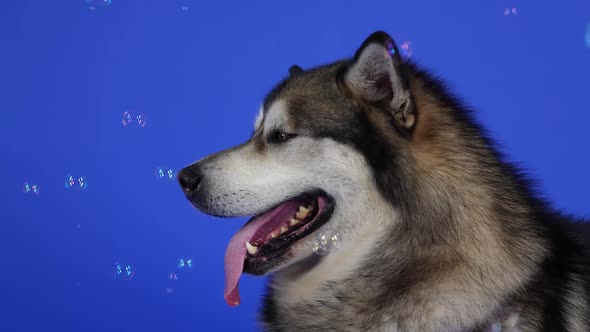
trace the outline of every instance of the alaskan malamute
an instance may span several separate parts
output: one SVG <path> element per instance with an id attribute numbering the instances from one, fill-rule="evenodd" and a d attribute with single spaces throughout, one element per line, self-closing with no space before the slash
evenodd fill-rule
<path id="1" fill-rule="evenodd" d="M 256 119 L 254 133 L 247 142 L 205 158 L 183 169 L 177 177 L 190 203 L 207 214 L 226 217 L 255 216 L 232 237 L 225 255 L 226 284 L 225 297 L 229 305 L 239 305 L 238 280 L 243 272 L 255 275 L 273 274 L 260 316 L 265 331 L 590 331 L 590 260 L 582 235 L 586 225 L 556 211 L 536 195 L 529 180 L 517 168 L 506 161 L 467 110 L 430 74 L 402 57 L 392 38 L 384 32 L 375 32 L 362 44 L 353 58 L 306 70 L 291 66 L 290 75 L 268 94 Z M 320 257 L 312 252 L 316 235 L 329 229 L 341 237 L 340 247 Z"/>

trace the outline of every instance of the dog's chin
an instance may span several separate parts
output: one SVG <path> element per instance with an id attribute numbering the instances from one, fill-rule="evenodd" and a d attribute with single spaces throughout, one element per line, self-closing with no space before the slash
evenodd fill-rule
<path id="1" fill-rule="evenodd" d="M 283 233 L 272 237 L 268 237 L 263 241 L 257 241 L 256 245 L 257 249 L 256 254 L 248 253 L 245 258 L 243 272 L 249 274 L 258 276 L 263 275 L 281 270 L 296 263 L 306 260 L 305 252 L 309 255 L 309 250 L 305 250 L 310 247 L 314 240 L 313 236 L 316 232 L 329 223 L 334 211 L 335 203 L 334 199 L 321 190 L 313 192 L 302 194 L 287 202 L 294 200 L 305 202 L 313 207 L 307 216 Z M 258 217 L 254 216 L 249 223 Z M 285 204 L 284 202 L 276 206 Z"/>

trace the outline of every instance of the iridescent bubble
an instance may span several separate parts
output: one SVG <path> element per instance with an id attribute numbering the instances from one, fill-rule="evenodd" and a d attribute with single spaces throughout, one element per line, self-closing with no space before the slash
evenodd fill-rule
<path id="1" fill-rule="evenodd" d="M 78 184 L 80 189 L 86 189 L 87 187 L 87 181 L 85 177 L 83 176 L 78 178 Z"/>
<path id="2" fill-rule="evenodd" d="M 399 48 L 400 48 L 401 52 L 403 57 L 408 58 L 412 57 L 413 53 L 411 46 L 411 41 L 406 41 L 402 43 Z"/>
<path id="3" fill-rule="evenodd" d="M 172 280 L 178 280 L 178 274 L 173 272 L 172 271 L 169 275 L 169 279 Z"/>
<path id="4" fill-rule="evenodd" d="M 188 268 L 188 269 L 192 268 L 192 259 L 189 258 L 189 259 L 180 258 L 177 265 L 180 269 Z"/>
<path id="5" fill-rule="evenodd" d="M 39 193 L 39 187 L 37 185 L 33 185 L 31 186 L 31 190 L 34 194 L 38 195 Z"/>
<path id="6" fill-rule="evenodd" d="M 128 265 L 117 263 L 115 263 L 115 269 L 114 274 L 115 278 L 123 280 L 129 280 L 133 278 L 135 274 L 135 271 L 132 265 L 126 264 Z"/>
<path id="7" fill-rule="evenodd" d="M 25 182 L 23 188 L 23 192 L 25 193 L 29 193 L 31 191 L 31 187 L 29 183 Z"/>
<path id="8" fill-rule="evenodd" d="M 490 329 L 490 332 L 502 332 L 502 326 L 501 324 L 496 322 L 496 323 L 493 324 Z"/>
<path id="9" fill-rule="evenodd" d="M 158 167 L 156 170 L 156 174 L 158 178 L 163 179 L 165 178 L 169 180 L 174 181 L 175 179 L 175 173 L 173 169 L 169 169 Z"/>
<path id="10" fill-rule="evenodd" d="M 314 253 L 321 256 L 325 255 L 331 251 L 340 248 L 341 244 L 341 237 L 340 233 L 335 230 L 331 229 L 327 229 L 321 231 L 316 237 L 314 242 L 312 245 L 312 249 Z"/>
<path id="11" fill-rule="evenodd" d="M 84 1 L 89 8 L 90 10 L 94 10 L 98 7 L 101 6 L 99 7 L 109 6 L 112 2 L 112 0 L 84 0 Z"/>
<path id="12" fill-rule="evenodd" d="M 65 183 L 65 188 L 68 189 L 73 187 L 74 186 L 76 181 L 75 181 L 74 177 L 68 174 Z"/>
<path id="13" fill-rule="evenodd" d="M 511 7 L 513 8 L 505 8 L 503 14 L 504 12 L 504 16 L 513 15 L 518 15 L 518 9 L 515 7 Z"/>
<path id="14" fill-rule="evenodd" d="M 125 127 L 129 125 L 133 122 L 133 118 L 131 113 L 127 111 L 126 110 L 123 114 L 122 121 L 124 127 L 125 125 Z"/>
<path id="15" fill-rule="evenodd" d="M 393 47 L 393 43 L 389 43 L 387 46 L 387 49 L 392 56 L 395 55 L 395 48 Z"/>
<path id="16" fill-rule="evenodd" d="M 140 114 L 136 116 L 136 119 L 139 126 L 144 127 L 146 126 L 146 121 L 147 121 L 144 114 Z"/>

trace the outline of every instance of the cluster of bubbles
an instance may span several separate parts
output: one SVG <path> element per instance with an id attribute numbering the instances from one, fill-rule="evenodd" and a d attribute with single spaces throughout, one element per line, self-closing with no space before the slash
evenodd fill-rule
<path id="1" fill-rule="evenodd" d="M 192 259 L 189 258 L 189 259 L 180 258 L 177 265 L 179 269 L 188 269 L 192 268 Z"/>
<path id="2" fill-rule="evenodd" d="M 312 245 L 312 249 L 314 253 L 318 255 L 323 256 L 327 254 L 333 250 L 340 248 L 341 244 L 341 236 L 339 232 L 335 230 L 331 229 L 326 229 L 317 234 Z"/>
<path id="3" fill-rule="evenodd" d="M 39 186 L 36 184 L 30 184 L 27 182 L 25 182 L 23 186 L 23 192 L 26 193 L 31 193 L 37 195 L 39 194 Z"/>
<path id="4" fill-rule="evenodd" d="M 128 111 L 124 111 L 122 118 L 122 123 L 124 127 L 130 126 L 131 125 L 135 123 L 139 126 L 141 127 L 145 127 L 147 122 L 146 119 L 145 115 L 143 113 L 135 115 Z"/>
<path id="5" fill-rule="evenodd" d="M 134 277 L 135 273 L 133 266 L 129 264 L 125 264 L 115 263 L 114 272 L 114 276 L 116 279 L 123 280 L 130 280 Z"/>
<path id="6" fill-rule="evenodd" d="M 98 7 L 105 7 L 111 5 L 112 1 L 113 0 L 84 0 L 85 4 L 87 5 L 90 10 L 94 10 Z"/>
<path id="7" fill-rule="evenodd" d="M 79 177 L 75 177 L 71 175 L 68 174 L 65 183 L 65 188 L 67 189 L 74 188 L 78 188 L 83 190 L 87 188 L 87 181 L 85 177 L 83 176 Z"/>
<path id="8" fill-rule="evenodd" d="M 175 178 L 175 173 L 173 169 L 167 169 L 159 167 L 156 170 L 157 175 L 159 179 L 167 179 L 173 181 Z"/>
<path id="9" fill-rule="evenodd" d="M 411 41 L 404 41 L 399 47 L 401 55 L 406 58 L 408 58 L 412 57 L 413 53 L 411 46 Z"/>
<path id="10" fill-rule="evenodd" d="M 504 16 L 515 15 L 519 14 L 518 13 L 518 9 L 514 7 L 512 8 L 505 8 L 503 14 L 504 12 Z"/>
<path id="11" fill-rule="evenodd" d="M 192 269 L 192 266 L 193 262 L 191 258 L 179 258 L 177 262 L 177 267 L 179 271 L 183 271 L 187 270 Z M 179 280 L 179 272 L 174 271 L 176 272 L 170 272 L 168 278 L 171 280 Z"/>

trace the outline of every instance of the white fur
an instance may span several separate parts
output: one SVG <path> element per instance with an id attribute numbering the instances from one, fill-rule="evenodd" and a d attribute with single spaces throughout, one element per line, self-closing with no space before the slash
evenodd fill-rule
<path id="1" fill-rule="evenodd" d="M 258 129 L 262 123 L 264 115 L 264 110 L 263 105 L 261 105 L 257 114 L 255 118 L 254 126 L 254 130 L 258 130 Z"/>
<path id="2" fill-rule="evenodd" d="M 267 145 L 263 153 L 259 153 L 253 144 L 248 144 L 219 156 L 213 161 L 207 178 L 214 182 L 209 184 L 215 194 L 211 199 L 211 204 L 223 203 L 228 211 L 215 211 L 227 215 L 254 215 L 273 207 L 285 200 L 313 190 L 322 189 L 335 199 L 335 207 L 331 220 L 319 230 L 330 228 L 339 232 L 342 239 L 341 248 L 331 253 L 307 275 L 297 282 L 285 282 L 279 292 L 285 292 L 292 301 L 311 296 L 323 281 L 340 278 L 360 264 L 369 249 L 370 240 L 380 236 L 382 230 L 396 218 L 395 212 L 379 194 L 369 166 L 362 155 L 351 147 L 327 138 L 317 139 L 300 135 L 285 144 Z M 261 122 L 264 136 L 277 127 L 287 130 L 288 114 L 283 101 L 279 100 L 270 105 Z M 279 269 L 313 255 L 312 246 L 315 234 L 306 237 L 291 246 L 292 259 Z M 309 151 L 315 151 L 312 159 L 309 155 Z M 233 195 L 245 192 L 249 195 Z M 279 272 L 277 279 L 282 277 Z"/>

